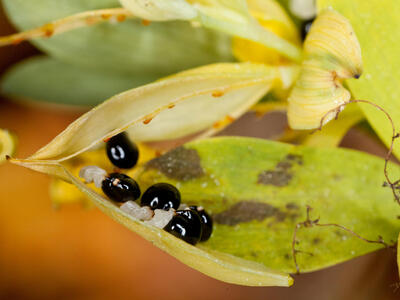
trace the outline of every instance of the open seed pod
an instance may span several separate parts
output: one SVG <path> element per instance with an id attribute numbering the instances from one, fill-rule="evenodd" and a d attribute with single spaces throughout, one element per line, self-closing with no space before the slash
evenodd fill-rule
<path id="1" fill-rule="evenodd" d="M 182 203 L 204 207 L 212 215 L 215 225 L 211 238 L 206 242 L 191 246 L 163 230 L 147 224 L 126 214 L 114 203 L 73 174 L 68 165 L 69 161 L 95 147 L 101 147 L 108 138 L 126 129 L 136 141 L 159 140 L 204 131 L 208 134 L 219 129 L 215 124 L 228 115 L 235 117 L 244 112 L 272 87 L 289 85 L 296 72 L 291 67 L 279 68 L 245 64 L 218 64 L 187 71 L 116 96 L 79 118 L 51 142 L 27 159 L 11 159 L 11 162 L 61 178 L 73 184 L 106 214 L 189 266 L 214 278 L 236 284 L 255 286 L 290 286 L 294 280 L 287 273 L 295 272 L 297 267 L 304 272 L 320 269 L 380 248 L 383 243 L 367 243 L 342 230 L 327 227 L 304 229 L 297 236 L 301 251 L 313 252 L 313 256 L 299 255 L 296 266 L 293 260 L 293 235 L 297 224 L 306 221 L 306 207 L 311 206 L 323 222 L 345 226 L 360 235 L 373 240 L 380 235 L 389 243 L 396 238 L 400 228 L 396 218 L 400 208 L 392 200 L 391 191 L 382 187 L 382 160 L 365 154 L 346 150 L 299 147 L 255 139 L 233 138 L 221 138 L 199 141 L 176 149 L 145 164 L 133 174 L 143 190 L 155 182 L 170 182 L 182 192 Z M 400 169 L 393 165 L 392 171 L 400 175 Z"/>

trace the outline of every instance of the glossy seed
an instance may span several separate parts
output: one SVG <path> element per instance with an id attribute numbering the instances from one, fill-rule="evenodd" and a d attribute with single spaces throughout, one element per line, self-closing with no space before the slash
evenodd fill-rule
<path id="1" fill-rule="evenodd" d="M 196 210 L 198 214 L 200 217 L 202 225 L 202 233 L 200 241 L 202 242 L 207 241 L 210 237 L 212 233 L 213 227 L 213 223 L 212 219 L 209 214 L 205 211 L 203 207 L 191 206 L 190 205 L 190 209 L 195 210 Z"/>
<path id="2" fill-rule="evenodd" d="M 128 176 L 124 174 L 116 173 L 111 173 L 103 180 L 102 185 L 102 189 L 105 194 L 112 200 L 118 202 L 126 202 L 131 200 L 134 201 L 139 198 L 141 193 L 139 186 L 135 180 Z"/>
<path id="3" fill-rule="evenodd" d="M 166 183 L 158 183 L 149 187 L 144 193 L 141 200 L 141 206 L 148 206 L 152 209 L 161 209 L 168 210 L 171 208 L 178 209 L 180 202 L 181 198 L 180 193 L 173 185 Z"/>
<path id="4" fill-rule="evenodd" d="M 119 168 L 124 169 L 129 169 L 135 166 L 138 160 L 139 154 L 138 148 L 135 143 L 131 142 L 125 133 L 121 133 L 111 138 L 107 142 L 106 149 L 107 155 L 112 164 Z"/>
<path id="5" fill-rule="evenodd" d="M 171 221 L 168 223 L 164 229 L 168 232 L 190 244 L 194 245 L 200 241 L 201 233 L 201 221 L 199 215 L 195 211 L 189 210 L 185 210 L 181 211 L 176 211 L 177 215 L 173 217 Z"/>
<path id="6" fill-rule="evenodd" d="M 313 19 L 311 19 L 304 21 L 301 25 L 301 34 L 302 40 L 305 40 L 306 37 L 311 28 L 312 24 L 315 19 L 314 17 Z"/>

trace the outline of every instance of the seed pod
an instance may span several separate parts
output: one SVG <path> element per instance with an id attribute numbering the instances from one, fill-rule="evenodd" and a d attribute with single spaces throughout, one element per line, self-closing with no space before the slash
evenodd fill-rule
<path id="1" fill-rule="evenodd" d="M 359 78 L 362 72 L 362 62 L 360 46 L 351 25 L 348 20 L 334 10 L 329 9 L 321 12 L 314 22 L 310 30 L 304 43 L 304 60 L 301 68 L 300 75 L 289 97 L 288 118 L 290 127 L 294 129 L 312 129 L 319 128 L 323 118 L 323 125 L 335 117 L 336 112 L 327 113 L 350 100 L 350 93 L 342 85 L 343 79 L 350 78 Z"/>

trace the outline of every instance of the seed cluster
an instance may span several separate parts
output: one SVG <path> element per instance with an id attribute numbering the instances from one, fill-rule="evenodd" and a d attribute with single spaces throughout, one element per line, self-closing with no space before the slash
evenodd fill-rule
<path id="1" fill-rule="evenodd" d="M 104 193 L 112 200 L 121 204 L 120 209 L 132 216 L 141 220 L 146 224 L 162 228 L 166 231 L 190 244 L 194 245 L 199 242 L 203 242 L 208 240 L 212 234 L 213 224 L 211 217 L 202 207 L 190 206 L 181 203 L 181 196 L 179 190 L 173 185 L 166 183 L 157 183 L 151 186 L 141 195 L 141 191 L 137 182 L 127 175 L 120 173 L 114 173 L 108 174 L 102 169 L 96 166 L 86 166 L 80 170 L 79 175 L 88 183 L 94 182 L 97 187 L 101 187 Z M 116 167 L 120 168 L 129 169 L 136 165 L 139 156 L 138 147 L 130 141 L 124 132 L 113 137 L 107 141 L 106 151 L 110 160 Z M 136 202 L 141 196 L 140 205 Z"/>

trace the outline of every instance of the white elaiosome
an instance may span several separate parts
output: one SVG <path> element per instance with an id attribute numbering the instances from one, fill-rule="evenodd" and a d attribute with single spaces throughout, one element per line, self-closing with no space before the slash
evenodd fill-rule
<path id="1" fill-rule="evenodd" d="M 84 166 L 79 172 L 79 176 L 84 179 L 87 183 L 91 183 L 94 182 L 95 186 L 99 189 L 102 185 L 103 180 L 105 179 L 107 175 L 106 171 L 97 166 Z"/>
<path id="2" fill-rule="evenodd" d="M 289 7 L 292 13 L 298 17 L 305 20 L 311 19 L 315 17 L 317 12 L 315 0 L 290 0 L 289 5 Z"/>
<path id="3" fill-rule="evenodd" d="M 167 211 L 161 209 L 157 209 L 154 211 L 154 215 L 152 219 L 148 221 L 145 221 L 146 224 L 154 226 L 159 228 L 163 228 L 170 222 L 173 217 L 175 213 L 175 211 L 174 209 L 170 209 Z"/>
<path id="4" fill-rule="evenodd" d="M 147 206 L 142 206 L 144 207 L 139 206 L 136 202 L 132 201 L 128 201 L 122 205 L 121 204 L 120 209 L 125 212 L 131 216 L 141 220 L 151 220 L 154 214 L 154 212 Z"/>

